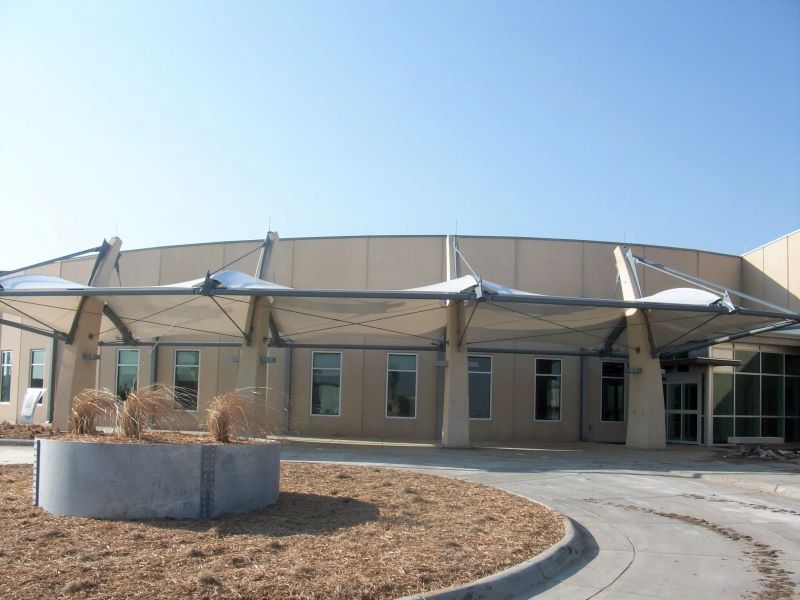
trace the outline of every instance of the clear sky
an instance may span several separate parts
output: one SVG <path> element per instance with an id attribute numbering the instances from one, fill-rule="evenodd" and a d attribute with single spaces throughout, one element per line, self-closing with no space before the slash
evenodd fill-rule
<path id="1" fill-rule="evenodd" d="M 739 254 L 800 227 L 800 0 L 425 1 L 205 2 L 53 2 L 0 0 L 0 270 L 97 245 L 103 237 L 120 236 L 126 248 L 229 239 L 262 238 L 270 224 L 281 236 L 457 233 L 594 239 L 690 247 Z"/>

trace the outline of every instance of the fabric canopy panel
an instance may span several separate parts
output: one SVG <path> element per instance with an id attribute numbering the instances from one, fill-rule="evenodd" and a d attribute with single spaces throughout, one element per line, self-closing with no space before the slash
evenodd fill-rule
<path id="1" fill-rule="evenodd" d="M 138 340 L 149 340 L 157 337 L 172 336 L 187 337 L 205 335 L 212 335 L 242 338 L 248 311 L 248 300 L 244 299 L 199 295 L 183 296 L 119 296 L 103 297 L 108 306 Z M 121 333 L 116 324 L 105 316 L 101 326 L 100 339 L 105 342 L 117 340 Z"/>
<path id="2" fill-rule="evenodd" d="M 282 335 L 297 341 L 329 341 L 338 336 L 356 336 L 390 338 L 413 338 L 417 341 L 441 342 L 446 324 L 446 300 L 450 294 L 460 295 L 469 294 L 478 286 L 478 282 L 473 276 L 469 275 L 460 278 L 422 287 L 398 290 L 398 294 L 430 294 L 432 298 L 343 298 L 339 297 L 309 298 L 292 296 L 274 297 L 271 305 L 274 319 Z"/>
<path id="3" fill-rule="evenodd" d="M 300 341 L 325 340 L 339 336 L 379 336 L 384 338 L 405 337 L 431 341 L 439 341 L 446 317 L 443 301 L 330 298 L 310 298 L 285 297 L 274 299 L 271 308 L 276 323 L 282 336 Z"/>
<path id="4" fill-rule="evenodd" d="M 493 343 L 521 343 L 526 345 L 551 344 L 591 348 L 602 347 L 624 315 L 624 308 L 593 308 L 577 306 L 558 306 L 514 303 L 510 304 L 499 301 L 486 301 L 478 304 L 472 317 L 466 335 L 468 344 L 483 345 Z"/>
<path id="5" fill-rule="evenodd" d="M 56 277 L 43 275 L 25 275 L 0 278 L 0 313 L 24 318 L 38 325 L 60 332 L 70 332 L 81 298 L 77 293 L 60 296 L 42 296 L 25 294 L 45 289 L 58 290 L 65 293 L 85 289 L 84 285 Z"/>
<path id="6" fill-rule="evenodd" d="M 738 308 L 733 305 L 728 297 L 692 288 L 674 288 L 634 301 L 550 297 L 499 288 L 487 297 L 488 303 L 480 305 L 473 318 L 474 328 L 467 336 L 468 341 L 474 344 L 512 341 L 523 345 L 551 343 L 589 348 L 599 353 L 613 350 L 624 353 L 628 350 L 626 333 L 628 325 L 625 317 L 635 310 L 646 310 L 650 337 L 658 354 L 677 351 L 693 345 L 700 346 L 727 336 L 738 336 L 762 328 L 785 326 L 797 321 L 800 315 Z"/>
<path id="7" fill-rule="evenodd" d="M 429 286 L 404 290 L 343 290 L 293 289 L 230 270 L 187 282 L 142 288 L 95 288 L 48 277 L 24 276 L 18 281 L 0 280 L 0 298 L 4 312 L 34 319 L 39 324 L 64 335 L 69 331 L 83 296 L 96 296 L 105 304 L 99 339 L 104 342 L 116 341 L 129 335 L 140 342 L 167 336 L 189 339 L 204 335 L 244 338 L 252 297 L 268 297 L 280 334 L 295 339 L 331 339 L 337 336 L 370 336 L 416 338 L 438 342 L 445 323 L 444 301 L 451 299 L 468 299 L 478 282 L 470 276 Z M 17 309 L 16 305 L 36 307 L 35 314 Z"/>
<path id="8" fill-rule="evenodd" d="M 209 335 L 240 338 L 244 336 L 250 303 L 249 296 L 227 296 L 214 294 L 210 292 L 228 290 L 262 292 L 289 288 L 252 277 L 238 271 L 226 270 L 215 274 L 211 277 L 151 288 L 140 288 L 136 295 L 119 295 L 112 290 L 101 298 L 138 340 L 147 340 L 168 335 L 186 337 Z M 107 317 L 103 322 L 100 334 L 101 341 L 112 341 L 120 336 L 119 328 Z"/>
<path id="9" fill-rule="evenodd" d="M 82 296 L 96 296 L 105 303 L 100 334 L 101 342 L 144 340 L 167 336 L 188 340 L 211 336 L 244 339 L 253 297 L 266 297 L 271 304 L 271 318 L 281 338 L 297 342 L 335 344 L 338 339 L 358 337 L 388 340 L 401 346 L 424 341 L 437 344 L 444 340 L 447 302 L 458 300 L 465 301 L 467 324 L 464 340 L 472 346 L 575 347 L 601 353 L 626 352 L 626 315 L 635 310 L 646 310 L 650 338 L 658 352 L 676 351 L 690 345 L 715 343 L 725 336 L 740 337 L 760 328 L 774 328 L 800 323 L 800 314 L 774 311 L 768 312 L 735 307 L 728 297 L 692 288 L 674 288 L 635 301 L 547 296 L 510 288 L 468 276 L 423 287 L 400 290 L 333 290 L 288 288 L 230 270 L 183 283 L 143 288 L 94 288 L 48 276 L 23 276 L 0 279 L 0 306 L 4 313 L 25 317 L 64 335 L 70 330 Z"/>

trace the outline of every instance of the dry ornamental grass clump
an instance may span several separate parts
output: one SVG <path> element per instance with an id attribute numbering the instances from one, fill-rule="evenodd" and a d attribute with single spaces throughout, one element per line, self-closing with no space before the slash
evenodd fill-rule
<path id="1" fill-rule="evenodd" d="M 105 389 L 97 390 L 87 389 L 78 394 L 74 399 L 71 407 L 70 430 L 73 434 L 84 435 L 93 435 L 97 433 L 96 427 L 98 415 L 103 416 L 113 414 L 116 409 L 117 399 L 114 394 Z"/>
<path id="2" fill-rule="evenodd" d="M 128 393 L 125 401 L 119 403 L 119 426 L 123 435 L 129 438 L 140 439 L 144 431 L 157 427 L 163 429 L 171 429 L 175 418 L 175 411 L 181 408 L 176 401 L 174 393 L 164 386 L 155 385 L 144 388 L 133 390 Z"/>
<path id="3" fill-rule="evenodd" d="M 207 410 L 207 425 L 209 433 L 215 441 L 226 443 L 230 442 L 237 436 L 262 436 L 266 435 L 264 419 L 260 417 L 254 401 L 245 390 L 238 390 L 234 392 L 229 392 L 216 397 Z"/>
<path id="4" fill-rule="evenodd" d="M 124 401 L 107 389 L 88 389 L 75 396 L 71 407 L 70 424 L 70 432 L 75 435 L 88 436 L 97 435 L 97 419 L 112 417 L 116 429 L 120 431 L 125 438 L 140 439 L 145 431 L 157 427 L 170 430 L 175 421 L 176 411 L 183 410 L 176 401 L 175 394 L 162 384 L 147 387 L 129 391 Z"/>

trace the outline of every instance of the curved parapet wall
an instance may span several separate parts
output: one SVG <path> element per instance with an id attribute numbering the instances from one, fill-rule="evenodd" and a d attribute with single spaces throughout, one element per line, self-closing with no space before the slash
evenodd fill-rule
<path id="1" fill-rule="evenodd" d="M 202 445 L 101 443 L 37 439 L 35 443 L 36 454 L 34 464 L 34 504 L 53 514 L 108 519 L 192 518 L 215 517 L 225 513 L 253 511 L 275 503 L 279 492 L 280 444 Z"/>

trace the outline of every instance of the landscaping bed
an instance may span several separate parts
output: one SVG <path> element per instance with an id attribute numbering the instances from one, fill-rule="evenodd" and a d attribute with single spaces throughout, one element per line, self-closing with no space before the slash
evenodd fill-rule
<path id="1" fill-rule="evenodd" d="M 0 439 L 21 439 L 26 440 L 33 439 L 37 437 L 49 437 L 60 434 L 59 429 L 54 429 L 49 426 L 41 425 L 28 425 L 12 424 L 4 421 L 0 423 Z"/>
<path id="2" fill-rule="evenodd" d="M 277 504 L 254 513 L 193 520 L 108 521 L 54 516 L 31 506 L 31 468 L 27 466 L 0 466 L 3 500 L 0 504 L 0 597 L 10 599 L 67 597 L 76 598 L 393 598 L 468 582 L 522 562 L 549 548 L 564 536 L 563 523 L 559 514 L 515 495 L 473 483 L 403 471 L 376 468 L 283 461 L 281 469 L 281 494 Z"/>

